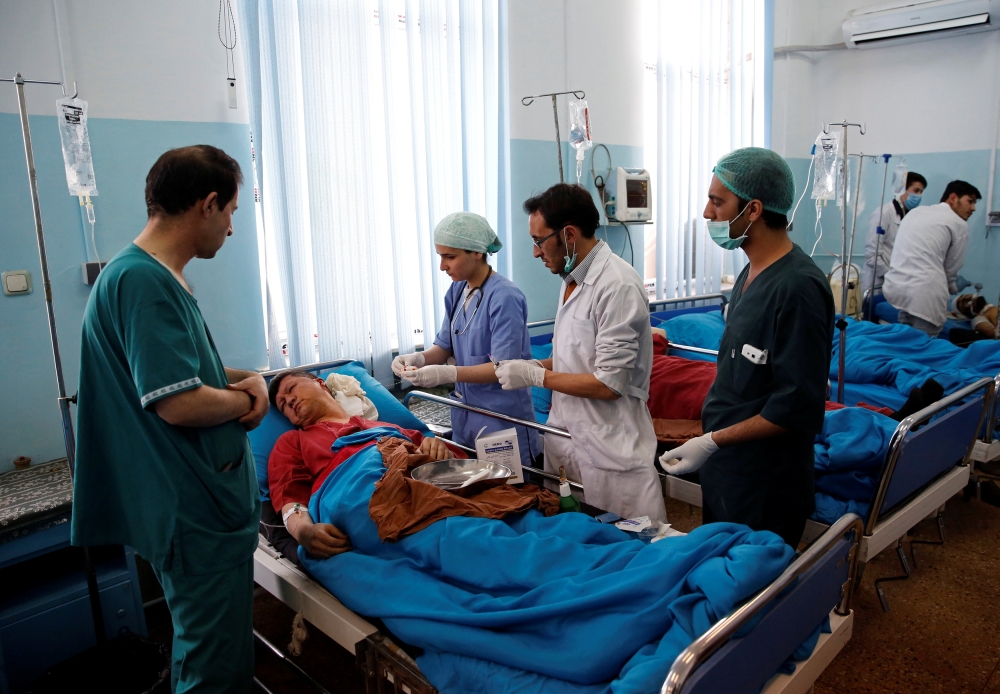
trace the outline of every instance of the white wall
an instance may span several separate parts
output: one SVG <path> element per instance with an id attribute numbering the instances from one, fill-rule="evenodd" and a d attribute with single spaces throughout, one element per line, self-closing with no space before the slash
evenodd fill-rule
<path id="1" fill-rule="evenodd" d="M 991 153 L 996 145 L 1000 86 L 1000 30 L 871 49 L 789 54 L 775 59 L 773 106 L 773 147 L 789 160 L 798 178 L 798 195 L 803 189 L 810 150 L 823 122 L 845 120 L 867 124 L 867 134 L 861 137 L 854 128 L 848 135 L 849 151 L 904 156 L 909 169 L 924 174 L 929 183 L 923 204 L 937 203 L 948 181 L 958 178 L 971 182 L 984 195 L 969 223 L 970 243 L 962 273 L 968 279 L 985 283 L 984 294 L 993 301 L 1000 292 L 1000 233 L 992 232 L 987 239 L 985 225 Z M 849 10 L 868 5 L 864 0 L 776 0 L 775 45 L 822 45 L 842 42 L 841 23 Z M 861 260 L 869 212 L 878 206 L 883 167 L 865 163 L 861 195 L 864 204 L 859 213 L 854 262 Z M 814 208 L 806 201 L 797 214 L 793 239 L 808 249 L 813 245 Z M 829 249 L 840 245 L 840 221 L 836 208 L 830 206 L 821 217 Z M 994 186 L 994 209 L 1000 207 L 996 182 Z M 829 270 L 831 258 L 816 261 Z"/>
<path id="2" fill-rule="evenodd" d="M 573 90 L 585 91 L 591 116 L 593 140 L 608 145 L 615 166 L 642 166 L 643 153 L 643 67 L 640 35 L 642 0 L 510 0 L 508 13 L 510 82 L 511 158 L 512 279 L 527 295 L 530 321 L 555 317 L 560 280 L 532 257 L 532 248 L 527 232 L 527 218 L 521 210 L 524 200 L 558 182 L 559 178 L 551 98 L 539 99 L 529 106 L 521 105 L 522 96 Z M 613 251 L 631 260 L 642 275 L 643 259 L 642 226 L 632 226 L 632 246 L 634 257 L 629 256 L 626 233 L 620 226 L 599 230 L 602 239 L 606 234 Z M 566 182 L 575 182 L 575 152 L 567 145 L 568 125 L 567 97 L 559 97 L 558 108 Z M 593 193 L 589 172 L 593 149 L 586 156 L 582 181 Z M 596 170 L 607 166 L 603 151 L 598 156 Z"/>
<path id="3" fill-rule="evenodd" d="M 539 100 L 527 107 L 520 102 L 523 96 L 577 89 L 585 91 L 590 109 L 595 141 L 607 144 L 643 146 L 642 107 L 643 83 L 642 46 L 638 30 L 641 26 L 642 0 L 509 0 L 511 138 L 554 141 L 551 99 Z M 560 128 L 564 139 L 568 131 L 565 97 L 559 97 Z"/>
<path id="4" fill-rule="evenodd" d="M 218 4 L 201 0 L 171 0 L 165 3 L 148 0 L 5 0 L 0 5 L 0 77 L 11 78 L 19 71 L 27 79 L 62 80 L 54 14 L 59 13 L 67 81 L 77 80 L 80 97 L 88 101 L 90 117 L 167 121 L 188 121 L 249 123 L 246 108 L 229 109 L 226 88 L 226 52 L 217 35 Z M 28 87 L 26 98 L 30 114 L 55 115 L 54 100 L 60 96 L 58 87 Z M 235 50 L 238 104 L 246 106 L 239 39 Z M 13 88 L 0 86 L 0 112 L 17 113 Z"/>
<path id="5" fill-rule="evenodd" d="M 847 119 L 868 125 L 868 135 L 854 140 L 867 151 L 896 153 L 957 151 L 992 148 L 996 138 L 995 125 L 1000 86 L 1000 31 L 871 49 L 789 54 L 775 58 L 773 146 L 786 157 L 806 157 L 823 121 Z M 860 0 L 777 0 L 775 35 L 776 45 L 820 45 L 843 42 L 840 24 L 849 10 L 866 5 Z"/>
<path id="6" fill-rule="evenodd" d="M 233 222 L 235 232 L 214 260 L 195 260 L 185 270 L 224 362 L 233 367 L 256 368 L 266 365 L 246 96 L 240 90 L 238 110 L 228 109 L 225 51 L 216 34 L 218 5 L 202 0 L 141 1 L 107 0 L 1 0 L 0 5 L 0 76 L 9 78 L 19 71 L 28 79 L 60 80 L 61 72 L 54 16 L 60 14 L 68 80 L 77 79 L 81 98 L 89 102 L 89 128 L 97 186 L 95 237 L 102 259 L 107 260 L 130 243 L 145 225 L 144 183 L 147 172 L 157 157 L 169 148 L 202 143 L 221 147 L 240 163 L 246 180 Z M 0 271 L 27 270 L 33 275 L 34 293 L 0 299 L 0 391 L 8 395 L 0 400 L 0 473 L 9 468 L 14 457 L 22 454 L 41 462 L 64 455 L 52 362 L 22 137 L 12 84 L 0 82 Z M 81 324 L 90 289 L 81 280 L 80 264 L 87 260 L 79 203 L 68 194 L 55 116 L 55 101 L 61 94 L 59 87 L 26 85 L 42 220 L 44 224 L 55 314 L 68 393 L 76 392 Z M 243 74 L 237 49 L 237 78 Z"/>

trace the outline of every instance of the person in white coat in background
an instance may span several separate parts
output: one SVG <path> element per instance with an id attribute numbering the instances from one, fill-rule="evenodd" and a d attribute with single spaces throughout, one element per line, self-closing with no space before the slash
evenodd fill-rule
<path id="1" fill-rule="evenodd" d="M 552 357 L 544 361 L 514 360 L 502 361 L 496 372 L 503 389 L 545 387 L 554 391 L 548 425 L 567 429 L 573 438 L 544 436 L 544 469 L 553 473 L 564 465 L 568 476 L 583 483 L 586 503 L 626 518 L 649 516 L 651 520 L 665 521 L 666 513 L 659 480 L 654 465 L 656 439 L 647 402 L 653 354 L 647 294 L 638 273 L 603 241 L 594 237 L 601 218 L 589 192 L 580 186 L 560 183 L 524 203 L 535 254 L 552 273 L 563 276 L 554 328 Z"/>
<path id="2" fill-rule="evenodd" d="M 950 295 L 958 292 L 956 280 L 965 258 L 969 235 L 967 220 L 972 215 L 981 196 L 979 190 L 965 181 L 955 180 L 949 183 L 938 205 L 920 207 L 907 214 L 900 225 L 890 260 L 890 267 L 884 278 L 883 293 L 887 301 L 899 310 L 899 322 L 916 328 L 935 338 L 942 331 L 948 312 Z"/>
<path id="3" fill-rule="evenodd" d="M 865 247 L 865 261 L 862 273 L 862 291 L 871 290 L 873 274 L 876 288 L 881 287 L 885 275 L 888 270 L 892 251 L 899 226 L 907 212 L 919 206 L 928 181 L 920 174 L 912 171 L 906 175 L 906 187 L 903 193 L 871 213 Z M 876 233 L 880 225 L 883 230 L 883 234 Z M 877 247 L 877 265 L 876 262 L 876 245 Z"/>

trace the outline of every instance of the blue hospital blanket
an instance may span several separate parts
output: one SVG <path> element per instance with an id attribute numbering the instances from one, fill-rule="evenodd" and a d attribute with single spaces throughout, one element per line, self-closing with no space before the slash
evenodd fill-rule
<path id="1" fill-rule="evenodd" d="M 880 325 L 848 319 L 845 375 L 847 383 L 891 386 L 905 398 L 912 388 L 921 386 L 932 377 L 943 386 L 946 393 L 951 393 L 984 376 L 993 378 L 1000 370 L 1000 341 L 987 340 L 975 342 L 963 349 L 944 340 L 932 339 L 920 331 L 905 325 Z M 839 340 L 835 335 L 830 375 L 834 379 L 838 378 Z"/>
<path id="2" fill-rule="evenodd" d="M 816 510 L 811 518 L 824 523 L 831 524 L 846 513 L 855 513 L 863 518 L 867 517 L 868 510 L 891 438 L 898 423 L 883 414 L 861 408 L 847 408 L 826 412 L 822 433 L 817 436 L 814 444 L 815 460 Z"/>
<path id="3" fill-rule="evenodd" d="M 708 311 L 710 312 L 684 314 L 659 323 L 657 327 L 664 329 L 669 343 L 715 350 L 718 351 L 725 325 L 721 310 Z M 716 361 L 715 356 L 682 351 L 677 351 L 676 355 L 693 360 Z"/>
<path id="4" fill-rule="evenodd" d="M 367 508 L 375 484 L 384 473 L 381 455 L 374 446 L 361 451 L 333 471 L 310 501 L 310 512 L 317 521 L 331 523 L 348 533 L 354 550 L 323 561 L 299 552 L 304 566 L 350 609 L 367 617 L 379 617 L 398 638 L 425 651 L 417 662 L 428 679 L 444 694 L 468 691 L 637 694 L 658 690 L 677 655 L 710 626 L 779 575 L 791 560 L 794 552 L 775 535 L 724 522 L 700 527 L 688 535 L 648 544 L 582 514 L 570 513 L 547 518 L 535 510 L 500 521 L 465 517 L 446 518 L 396 543 L 382 543 Z"/>

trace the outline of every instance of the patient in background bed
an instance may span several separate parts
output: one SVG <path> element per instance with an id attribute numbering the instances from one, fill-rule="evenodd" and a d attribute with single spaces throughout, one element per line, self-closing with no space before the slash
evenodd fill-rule
<path id="1" fill-rule="evenodd" d="M 331 448 L 338 438 L 364 430 L 380 427 L 391 427 L 401 432 L 423 452 L 437 460 L 456 457 L 453 451 L 439 439 L 425 437 L 419 432 L 400 428 L 395 425 L 348 415 L 321 379 L 308 372 L 287 370 L 274 377 L 269 386 L 269 400 L 297 429 L 284 433 L 277 441 L 268 459 L 268 475 L 272 503 L 291 535 L 312 556 L 323 558 L 347 551 L 351 548 L 348 537 L 333 525 L 313 522 L 308 511 L 308 502 L 313 493 L 336 467 L 366 446 L 375 445 L 374 441 L 344 446 L 336 451 Z"/>

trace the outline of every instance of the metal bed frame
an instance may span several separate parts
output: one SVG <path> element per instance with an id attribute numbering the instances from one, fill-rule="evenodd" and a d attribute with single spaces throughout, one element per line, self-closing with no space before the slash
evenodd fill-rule
<path id="1" fill-rule="evenodd" d="M 816 679 L 850 639 L 854 625 L 850 601 L 857 570 L 858 544 L 862 535 L 862 521 L 854 514 L 845 516 L 823 532 L 815 542 L 775 580 L 745 604 L 721 620 L 677 657 L 662 692 L 712 692 L 717 677 L 747 680 L 755 675 L 759 681 L 747 685 L 746 692 L 758 691 L 762 682 L 767 682 L 762 694 L 796 694 L 808 692 Z M 386 681 L 393 690 L 413 694 L 437 694 L 411 658 L 367 620 L 351 611 L 302 569 L 286 559 L 261 535 L 254 556 L 254 581 L 348 651 L 355 654 L 370 693 L 386 691 Z M 410 391 L 403 404 L 416 397 L 484 414 L 509 423 L 531 427 L 546 434 L 570 438 L 568 431 L 500 414 L 420 391 Z M 821 635 L 812 656 L 798 664 L 793 675 L 772 674 L 828 614 L 832 633 Z M 353 361 L 339 360 L 297 367 L 306 371 L 321 371 Z M 769 611 L 751 631 L 741 637 L 736 634 L 765 609 Z M 558 479 L 557 475 L 527 465 L 522 469 L 547 479 Z M 261 373 L 267 378 L 284 369 Z M 583 490 L 580 484 L 571 480 L 570 485 Z"/>
<path id="2" fill-rule="evenodd" d="M 710 294 L 698 295 L 686 297 L 679 297 L 649 302 L 650 314 L 657 312 L 652 309 L 657 306 L 665 306 L 679 304 L 706 302 L 714 300 L 720 300 L 718 306 L 724 308 L 729 300 L 723 293 L 714 293 Z M 527 323 L 526 327 L 530 330 L 555 324 L 555 319 L 546 319 Z M 704 307 L 710 307 L 714 305 L 705 303 Z M 690 308 L 702 308 L 698 306 L 687 307 Z M 682 307 L 676 310 L 682 310 Z"/>
<path id="3" fill-rule="evenodd" d="M 997 389 L 1000 385 L 999 375 L 994 379 L 982 378 L 903 420 L 893 434 L 879 477 L 879 481 L 859 549 L 860 578 L 868 561 L 894 543 L 904 574 L 876 580 L 876 590 L 884 611 L 890 609 L 881 582 L 908 578 L 911 571 L 901 544 L 908 531 L 926 517 L 933 516 L 937 519 L 939 536 L 937 541 L 910 541 L 920 544 L 942 544 L 945 538 L 943 508 L 947 500 L 968 486 L 972 469 L 970 462 L 984 424 L 997 416 Z M 696 506 L 702 506 L 701 488 L 699 484 L 678 478 L 671 478 L 666 483 L 666 495 Z M 971 400 L 919 431 L 916 429 L 962 400 L 982 390 L 982 398 Z M 810 541 L 826 530 L 826 524 L 808 520 L 802 540 Z M 671 345 L 672 349 L 712 354 L 713 350 Z M 954 423 L 959 430 L 959 437 L 951 436 L 945 421 Z M 992 427 L 987 427 L 987 437 L 991 437 Z"/>

